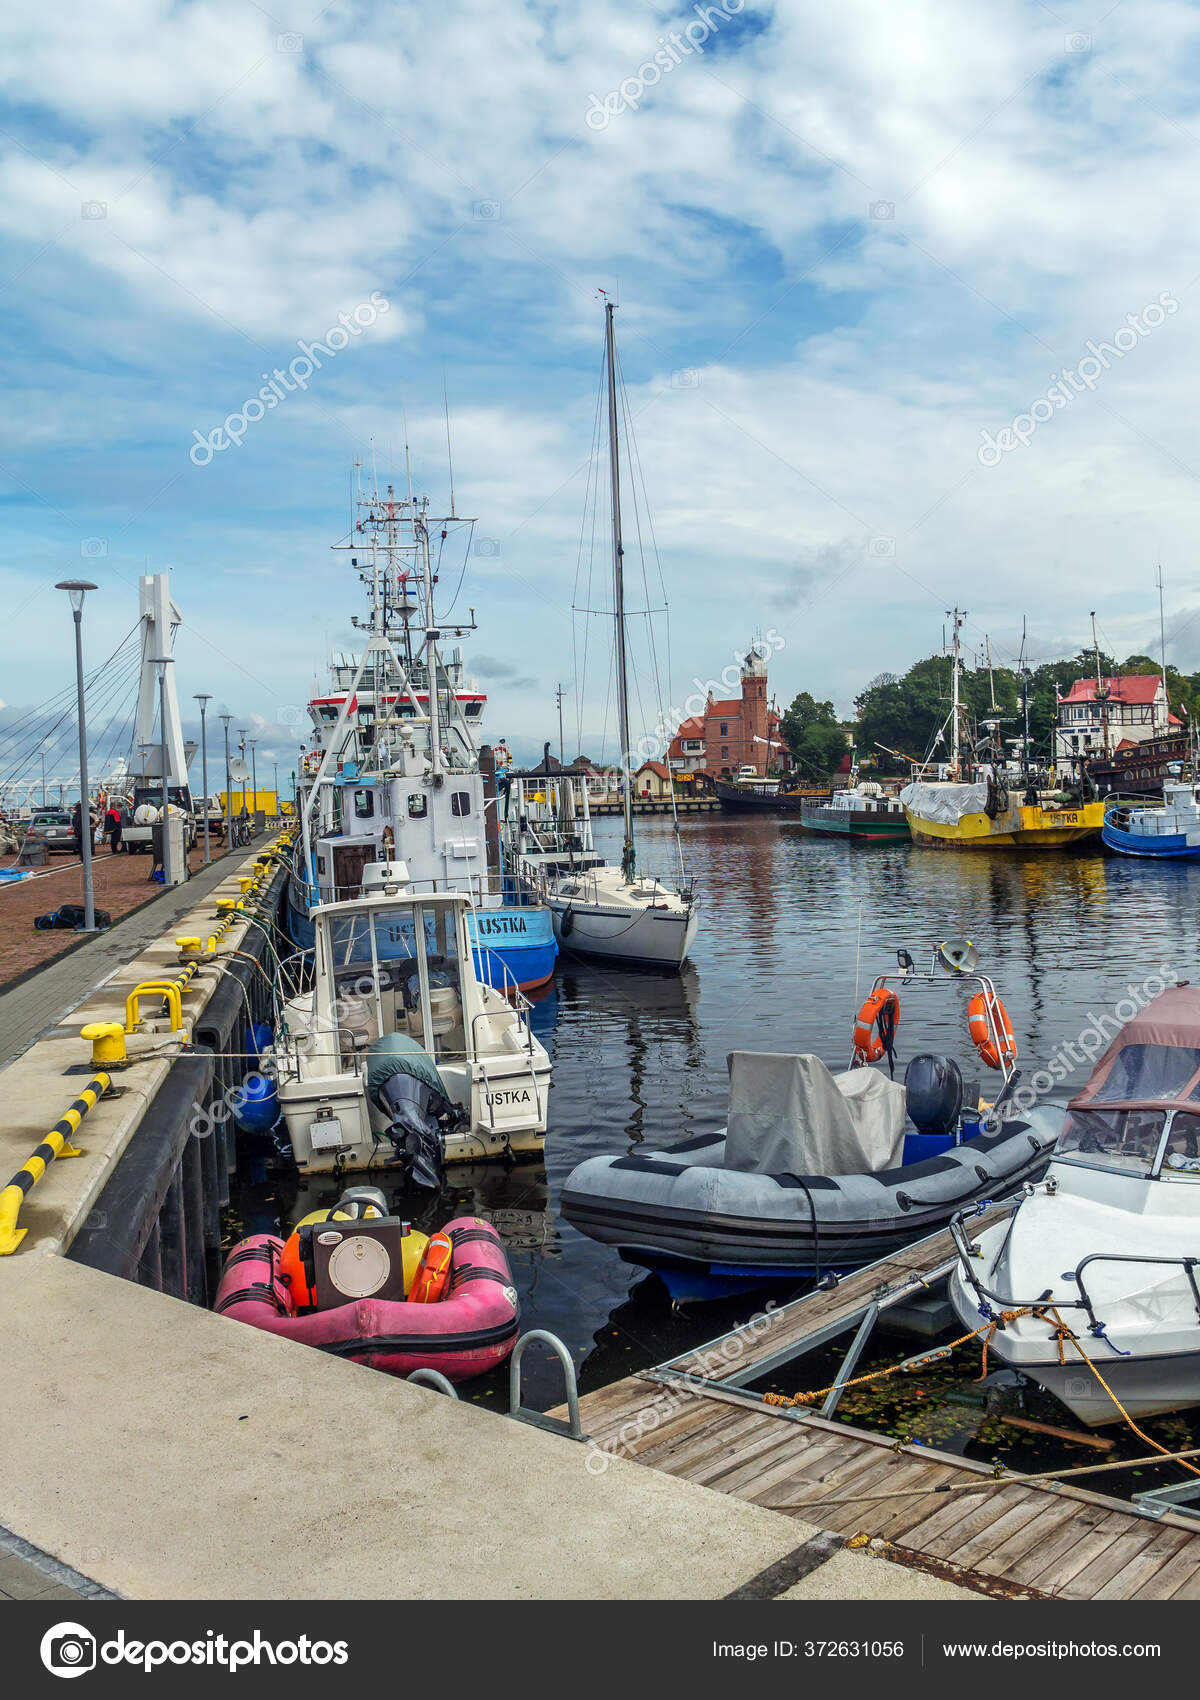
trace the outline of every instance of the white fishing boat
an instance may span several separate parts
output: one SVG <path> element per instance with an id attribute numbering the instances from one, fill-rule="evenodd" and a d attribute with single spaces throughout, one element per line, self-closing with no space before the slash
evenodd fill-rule
<path id="1" fill-rule="evenodd" d="M 498 984 L 490 984 L 475 964 L 482 948 L 470 937 L 471 899 L 461 891 L 428 893 L 411 889 L 404 864 L 377 864 L 371 889 L 354 900 L 320 906 L 311 911 L 314 945 L 281 964 L 272 1061 L 280 1104 L 296 1165 L 305 1174 L 395 1167 L 419 1184 L 436 1185 L 442 1162 L 468 1162 L 541 1150 L 544 1140 L 551 1059 L 531 1028 L 528 1003 L 499 963 L 487 964 Z"/>
<path id="2" fill-rule="evenodd" d="M 610 864 L 594 847 L 585 776 L 562 768 L 552 774 L 548 757 L 541 774 L 510 775 L 504 830 L 506 865 L 526 889 L 534 890 L 553 914 L 556 937 L 562 949 L 623 964 L 681 968 L 694 942 L 700 912 L 695 887 L 682 875 L 671 881 L 638 871 L 633 822 L 633 798 L 618 418 L 617 371 L 613 304 L 606 301 L 605 358 L 608 417 L 616 693 L 624 832 L 620 867 Z"/>
<path id="3" fill-rule="evenodd" d="M 1200 1402 L 1200 988 L 1182 984 L 1162 992 L 1120 1030 L 1069 1109 L 1044 1181 L 1029 1188 L 1009 1217 L 972 1237 L 967 1221 L 955 1224 L 960 1262 L 950 1282 L 950 1297 L 965 1326 L 995 1322 L 988 1351 L 1002 1363 L 1031 1377 L 1090 1426 L 1180 1410 Z"/>
<path id="4" fill-rule="evenodd" d="M 424 499 L 398 499 L 391 485 L 358 498 L 354 533 L 340 548 L 351 551 L 350 564 L 367 587 L 371 606 L 361 655 L 336 659 L 329 691 L 315 694 L 308 708 L 313 722 L 313 743 L 302 759 L 298 805 L 300 824 L 289 885 L 289 930 L 296 945 L 307 946 L 312 941 L 312 912 L 320 905 L 351 899 L 371 886 L 376 865 L 403 861 L 413 890 L 468 892 L 474 903 L 467 922 L 481 975 L 499 988 L 508 979 L 527 992 L 551 981 L 557 953 L 552 917 L 533 892 L 503 879 L 500 867 L 493 768 L 478 740 L 486 698 L 466 680 L 459 650 L 442 651 L 443 638 L 467 636 L 476 629 L 472 610 L 465 621 L 440 620 L 434 606 L 436 576 L 431 555 L 433 533 L 440 560 L 453 536 L 467 549 L 474 521 L 455 514 L 433 520 Z"/>

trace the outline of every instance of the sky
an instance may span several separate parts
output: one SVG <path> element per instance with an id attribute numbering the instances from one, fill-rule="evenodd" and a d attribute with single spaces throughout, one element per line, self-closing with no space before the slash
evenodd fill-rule
<path id="1" fill-rule="evenodd" d="M 70 614 L 54 581 L 81 573 L 97 582 L 84 614 L 89 664 L 115 651 L 136 619 L 138 574 L 169 568 L 183 622 L 176 645 L 180 698 L 202 691 L 258 736 L 260 758 L 293 761 L 297 718 L 332 648 L 350 648 L 362 593 L 342 553 L 356 460 L 403 485 L 406 438 L 415 485 L 440 513 L 449 499 L 444 404 L 448 398 L 457 512 L 477 517 L 460 597 L 478 613 L 465 661 L 490 696 L 487 727 L 526 756 L 557 735 L 556 685 L 565 687 L 565 742 L 598 758 L 617 754 L 600 615 L 571 613 L 601 594 L 580 564 L 603 333 L 602 288 L 615 298 L 623 370 L 656 550 L 637 607 L 670 606 L 655 679 L 642 633 L 634 736 L 729 665 L 759 631 L 775 634 L 769 682 L 783 705 L 803 688 L 847 711 L 865 683 L 939 648 L 948 608 L 965 605 L 967 651 L 1012 661 L 1026 623 L 1033 661 L 1080 649 L 1095 609 L 1102 644 L 1119 655 L 1157 648 L 1160 563 L 1171 661 L 1200 666 L 1200 593 L 1191 564 L 1200 473 L 1196 399 L 1200 312 L 1200 7 L 1171 0 L 1087 6 L 972 0 L 692 7 L 628 0 L 330 4 L 242 0 L 63 0 L 51 9 L 9 7 L 0 21 L 0 329 L 8 391 L 0 427 L 0 569 L 4 576 L 0 726 L 71 685 Z M 240 412 L 278 370 L 273 406 L 251 421 Z M 303 348 L 344 326 L 309 373 Z"/>

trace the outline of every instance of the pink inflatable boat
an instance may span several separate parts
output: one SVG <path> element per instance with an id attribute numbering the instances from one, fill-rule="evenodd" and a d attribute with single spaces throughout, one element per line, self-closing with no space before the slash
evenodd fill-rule
<path id="1" fill-rule="evenodd" d="M 454 1218 L 443 1230 L 453 1245 L 446 1295 L 431 1304 L 406 1300 L 362 1298 L 333 1307 L 298 1314 L 289 1285 L 279 1277 L 283 1241 L 272 1235 L 254 1235 L 239 1243 L 228 1256 L 217 1293 L 215 1311 L 264 1330 L 403 1377 L 423 1367 L 439 1370 L 451 1381 L 462 1381 L 486 1372 L 507 1360 L 518 1337 L 519 1305 L 507 1258 L 495 1228 L 477 1217 Z"/>

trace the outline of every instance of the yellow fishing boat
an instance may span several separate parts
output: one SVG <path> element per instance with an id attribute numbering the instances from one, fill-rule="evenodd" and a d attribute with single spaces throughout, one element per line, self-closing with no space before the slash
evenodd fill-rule
<path id="1" fill-rule="evenodd" d="M 1099 834 L 1104 823 L 1104 803 L 1064 798 L 1054 791 L 1038 789 L 1029 766 L 1028 712 L 1019 782 L 1011 792 L 1012 770 L 994 760 L 980 762 L 978 748 L 964 727 L 960 688 L 962 611 L 953 609 L 952 705 L 950 715 L 937 740 L 948 730 L 950 759 L 930 779 L 926 765 L 914 765 L 912 781 L 900 793 L 914 845 L 948 849 L 1057 850 Z M 976 751 L 976 760 L 964 759 L 964 748 Z M 997 755 L 1000 741 L 992 738 L 990 754 Z M 999 722 L 988 722 L 994 734 Z"/>
<path id="2" fill-rule="evenodd" d="M 1033 805 L 1013 800 L 993 814 L 988 811 L 987 785 L 912 784 L 901 793 L 914 844 L 952 849 L 1006 849 L 1035 850 L 1058 849 L 1099 834 L 1103 825 L 1104 803 L 1088 802 L 1072 807 L 1050 798 Z M 975 797 L 950 797 L 948 793 L 981 793 Z"/>

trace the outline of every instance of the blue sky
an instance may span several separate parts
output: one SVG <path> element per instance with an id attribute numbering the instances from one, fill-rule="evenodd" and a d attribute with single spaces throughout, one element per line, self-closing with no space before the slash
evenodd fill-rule
<path id="1" fill-rule="evenodd" d="M 69 682 L 68 623 L 52 581 L 84 569 L 101 587 L 88 606 L 89 654 L 106 654 L 134 622 L 138 573 L 169 566 L 185 622 L 178 644 L 180 695 L 207 689 L 286 760 L 295 742 L 281 711 L 305 699 L 329 645 L 348 646 L 358 587 L 331 545 L 345 530 L 352 461 L 371 453 L 400 480 L 406 419 L 417 488 L 446 499 L 442 383 L 450 396 L 458 508 L 480 519 L 463 598 L 479 610 L 467 662 L 490 692 L 489 728 L 529 753 L 555 732 L 554 684 L 573 686 L 572 603 L 602 331 L 597 285 L 617 291 L 624 367 L 671 613 L 671 702 L 720 671 L 759 628 L 783 636 L 771 681 L 783 702 L 804 687 L 846 709 L 864 682 L 937 647 L 946 607 L 967 605 L 969 643 L 1012 657 L 1027 615 L 1034 658 L 1079 648 L 1092 610 L 1118 653 L 1150 646 L 1158 632 L 1154 566 L 1162 561 L 1173 660 L 1200 666 L 1200 602 L 1191 565 L 1200 470 L 1195 401 L 1200 240 L 1193 212 L 1200 133 L 1200 11 L 1172 0 L 1102 7 L 869 0 L 696 9 L 622 0 L 598 4 L 254 4 L 249 0 L 65 0 L 51 11 L 10 9 L 0 26 L 0 224 L 7 403 L 0 427 L 0 550 L 9 616 L 0 635 L 0 694 L 11 715 Z M 378 293 L 389 310 L 205 467 L 187 452 L 298 351 Z M 1052 384 L 1134 315 L 1143 329 L 1045 418 Z M 568 743 L 616 752 L 595 666 L 585 702 L 568 707 Z M 1016 420 L 1028 421 L 992 466 L 977 451 Z M 1154 326 L 1138 315 L 1166 295 L 1176 304 Z M 678 48 L 654 82 L 654 53 L 674 38 Z"/>

